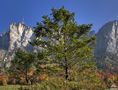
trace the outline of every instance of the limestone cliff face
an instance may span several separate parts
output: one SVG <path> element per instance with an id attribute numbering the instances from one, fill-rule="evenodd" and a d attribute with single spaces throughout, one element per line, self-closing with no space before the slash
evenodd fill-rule
<path id="1" fill-rule="evenodd" d="M 28 50 L 32 50 L 33 48 L 29 43 L 29 41 L 31 41 L 33 37 L 33 32 L 31 28 L 27 26 L 23 23 L 17 23 L 19 24 L 14 23 L 10 25 L 9 31 L 0 37 L 0 51 L 1 55 L 0 53 L 1 58 L 0 59 L 8 64 L 6 65 L 9 66 L 10 61 L 13 59 L 14 53 L 17 48 L 22 48 Z"/>
<path id="2" fill-rule="evenodd" d="M 102 67 L 109 65 L 107 66 L 111 65 L 114 66 L 118 65 L 118 21 L 113 21 L 106 23 L 99 31 L 96 36 L 97 40 L 96 39 L 96 44 L 95 55 L 97 59 L 97 62 L 100 64 L 98 65 L 104 66 Z"/>
<path id="3" fill-rule="evenodd" d="M 14 53 L 17 48 L 21 48 L 26 50 L 30 50 L 33 51 L 31 50 L 37 51 L 39 49 L 40 51 L 40 48 L 38 47 L 32 47 L 29 43 L 33 38 L 34 37 L 33 33 L 32 28 L 31 28 L 27 26 L 23 23 L 17 23 L 19 24 L 14 23 L 12 24 L 11 24 L 8 32 L 7 32 L 3 35 L 0 34 L 0 67 L 3 67 L 4 64 L 6 64 L 6 66 L 9 66 L 10 63 L 13 58 L 15 53 Z M 97 60 L 97 62 L 100 66 L 104 66 L 109 65 L 118 66 L 118 21 L 113 21 L 106 23 L 99 31 L 96 35 L 97 40 L 96 41 L 95 55 Z M 90 36 L 94 34 L 96 32 L 91 32 Z"/>
<path id="4" fill-rule="evenodd" d="M 33 33 L 32 29 L 25 25 L 26 24 L 20 23 L 18 24 L 14 24 L 10 25 L 10 29 L 9 36 L 10 36 L 9 39 L 10 37 L 9 44 L 9 50 L 14 50 L 14 48 L 20 48 L 18 47 L 23 48 L 27 48 L 29 45 L 29 41 L 31 41 L 31 38 Z"/>

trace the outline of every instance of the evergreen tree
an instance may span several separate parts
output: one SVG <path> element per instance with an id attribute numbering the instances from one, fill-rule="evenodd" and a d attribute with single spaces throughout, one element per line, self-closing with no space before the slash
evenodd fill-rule
<path id="1" fill-rule="evenodd" d="M 34 33 L 35 31 L 36 38 L 34 41 L 34 45 L 41 46 L 48 55 L 48 59 L 49 57 L 51 59 L 53 63 L 57 63 L 63 69 L 65 73 L 65 79 L 68 79 L 69 75 L 69 69 L 74 65 L 80 60 L 84 57 L 89 58 L 87 57 L 91 57 L 91 47 L 89 46 L 93 39 L 95 38 L 89 38 L 88 35 L 87 35 L 91 28 L 91 26 L 90 24 L 86 25 L 78 25 L 75 21 L 74 17 L 74 13 L 69 12 L 69 11 L 64 9 L 64 7 L 63 7 L 58 10 L 59 9 L 52 9 L 52 18 L 47 16 L 43 16 L 44 21 L 43 19 L 42 23 L 37 23 L 37 28 L 36 26 Z"/>
<path id="2" fill-rule="evenodd" d="M 47 66 L 46 62 L 47 64 L 53 66 L 52 68 L 58 67 L 60 71 L 61 75 L 63 73 L 65 80 L 70 82 L 71 81 L 77 82 L 77 85 L 81 85 L 79 87 L 81 86 L 80 90 L 83 88 L 87 89 L 91 89 L 86 87 L 88 86 L 86 85 L 88 81 L 88 85 L 94 83 L 93 86 L 94 88 L 100 87 L 100 80 L 97 75 L 96 71 L 96 67 L 94 61 L 92 60 L 93 56 L 92 45 L 94 43 L 95 39 L 95 37 L 89 37 L 88 34 L 91 30 L 91 24 L 86 24 L 78 25 L 75 20 L 74 15 L 74 13 L 72 13 L 67 10 L 63 7 L 59 9 L 52 9 L 52 11 L 51 16 L 43 16 L 43 20 L 41 23 L 37 23 L 37 25 L 35 28 L 34 32 L 36 37 L 33 42 L 32 45 L 37 46 L 42 48 L 42 54 L 44 54 L 44 58 L 43 56 L 42 60 L 46 61 L 45 66 Z M 81 82 L 78 80 L 85 80 L 85 82 Z M 89 77 L 91 78 L 86 78 Z M 77 90 L 79 89 L 74 89 Z"/>
<path id="3" fill-rule="evenodd" d="M 9 69 L 11 73 L 20 78 L 21 76 L 25 76 L 26 83 L 28 84 L 30 80 L 30 78 L 28 74 L 29 70 L 33 67 L 34 67 L 35 61 L 35 55 L 32 53 L 30 53 L 20 49 L 18 49 L 15 54 L 14 60 L 12 60 L 11 65 L 11 67 Z"/>

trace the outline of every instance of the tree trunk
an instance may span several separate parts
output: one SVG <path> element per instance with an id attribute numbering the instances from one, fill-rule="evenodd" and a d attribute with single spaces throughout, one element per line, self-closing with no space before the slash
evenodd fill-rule
<path id="1" fill-rule="evenodd" d="M 64 34 L 64 51 L 65 63 L 65 69 L 64 67 L 65 71 L 65 79 L 68 80 L 68 75 L 69 77 L 68 72 L 68 62 L 66 54 L 67 53 L 66 42 L 67 41 L 65 33 Z"/>
<path id="2" fill-rule="evenodd" d="M 68 74 L 68 63 L 66 55 L 65 56 L 65 79 L 67 80 L 69 75 Z M 66 49 L 65 52 L 66 54 Z"/>
<path id="3" fill-rule="evenodd" d="M 26 72 L 25 76 L 26 78 L 25 77 L 26 80 L 27 85 L 29 81 L 28 80 L 28 74 L 27 65 L 26 67 Z"/>
<path id="4" fill-rule="evenodd" d="M 65 66 L 65 78 L 67 81 L 68 77 L 68 68 L 69 67 Z"/>

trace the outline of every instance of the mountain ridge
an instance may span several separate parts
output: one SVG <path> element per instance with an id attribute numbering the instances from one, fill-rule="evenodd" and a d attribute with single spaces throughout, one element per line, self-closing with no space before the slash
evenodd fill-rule
<path id="1" fill-rule="evenodd" d="M 1 61 L 2 63 L 6 62 L 6 64 L 7 62 L 6 67 L 9 67 L 10 63 L 10 62 L 13 58 L 15 53 L 15 51 L 17 48 L 21 48 L 29 51 L 33 49 L 33 47 L 29 44 L 29 40 L 30 42 L 33 38 L 33 33 L 32 28 L 31 28 L 27 26 L 23 23 L 12 23 L 9 28 L 9 31 L 4 34 L 0 37 L 0 50 L 1 48 L 0 53 L 1 58 L 2 56 Z M 1 63 L 0 67 L 4 66 L 2 64 Z M 4 52 L 6 53 L 3 53 Z"/>
<path id="2" fill-rule="evenodd" d="M 118 53 L 117 55 L 118 51 L 118 22 L 116 19 L 115 21 L 111 21 L 102 26 L 101 28 L 96 35 L 96 43 L 95 56 L 97 60 L 98 65 L 103 68 L 105 67 L 106 69 L 106 67 L 110 69 L 115 68 L 113 67 L 117 67 L 118 63 L 117 57 L 118 59 Z"/>
<path id="3" fill-rule="evenodd" d="M 4 63 L 4 62 L 8 63 L 7 67 L 8 65 L 9 67 L 9 63 L 10 63 L 14 56 L 15 52 L 16 49 L 19 48 L 24 49 L 28 51 L 33 51 L 37 50 L 37 47 L 34 47 L 29 44 L 29 42 L 33 40 L 35 36 L 34 37 L 33 31 L 31 27 L 27 26 L 23 23 L 12 23 L 9 28 L 9 31 L 4 34 L 3 33 L 0 37 L 0 62 Z M 96 42 L 95 51 L 95 55 L 98 65 L 100 65 L 102 67 L 106 66 L 108 64 L 114 64 L 112 65 L 116 64 L 117 61 L 118 63 L 117 57 L 118 59 L 118 53 L 117 55 L 118 51 L 118 21 L 114 20 L 116 21 L 111 21 L 102 26 L 100 30 L 99 30 L 97 34 L 94 31 L 90 32 L 90 34 L 88 36 L 96 35 Z M 4 65 L 2 64 L 0 66 L 1 67 Z"/>

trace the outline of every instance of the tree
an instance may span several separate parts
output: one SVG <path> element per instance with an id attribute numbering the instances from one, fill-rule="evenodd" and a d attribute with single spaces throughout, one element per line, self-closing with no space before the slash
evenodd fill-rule
<path id="1" fill-rule="evenodd" d="M 64 7 L 63 7 L 58 10 L 59 9 L 52 9 L 52 18 L 47 16 L 43 16 L 44 21 L 43 19 L 42 23 L 37 23 L 37 27 L 35 28 L 34 32 L 36 36 L 36 39 L 34 41 L 34 45 L 36 45 L 41 47 L 46 51 L 44 52 L 48 53 L 48 58 L 50 58 L 53 62 L 58 64 L 59 65 L 64 69 L 65 75 L 65 79 L 68 79 L 69 75 L 69 68 L 70 68 L 75 64 L 83 57 L 85 57 L 87 58 L 91 56 L 90 54 L 91 50 L 90 46 L 89 46 L 92 40 L 94 40 L 94 38 L 89 38 L 87 35 L 91 28 L 91 26 L 90 24 L 84 25 L 78 25 L 75 21 L 74 17 L 74 13 L 69 12 L 69 11 L 64 9 Z"/>
<path id="2" fill-rule="evenodd" d="M 12 71 L 10 72 L 13 73 L 17 76 L 20 77 L 20 75 L 24 75 L 25 77 L 26 82 L 29 83 L 30 79 L 29 75 L 28 74 L 28 73 L 32 66 L 33 68 L 35 61 L 35 55 L 32 53 L 30 53 L 20 49 L 18 49 L 15 54 L 14 60 L 12 60 L 11 65 L 12 66 L 8 69 Z"/>

